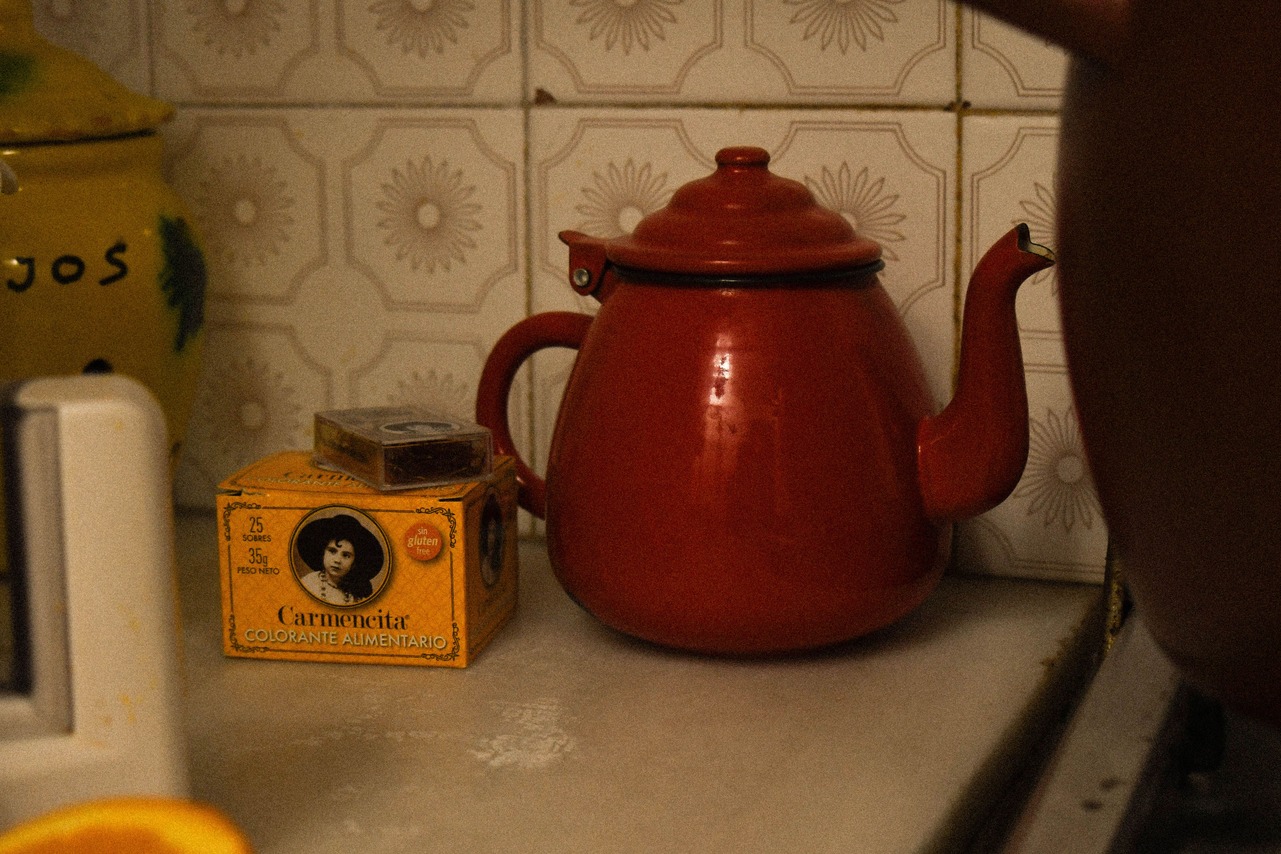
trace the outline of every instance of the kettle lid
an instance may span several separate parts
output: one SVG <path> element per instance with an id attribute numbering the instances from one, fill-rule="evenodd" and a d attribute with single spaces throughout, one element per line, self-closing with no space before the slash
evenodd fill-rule
<path id="1" fill-rule="evenodd" d="M 90 61 L 43 38 L 35 31 L 30 4 L 0 0 L 0 143 L 11 144 L 78 141 L 125 135 L 154 129 L 172 116 L 173 108 L 166 103 L 132 92 Z"/>
<path id="2" fill-rule="evenodd" d="M 689 182 L 676 190 L 667 206 L 643 218 L 630 235 L 609 241 L 605 254 L 615 265 L 659 272 L 707 276 L 743 276 L 835 272 L 879 263 L 881 248 L 875 241 L 858 236 L 843 215 L 820 205 L 802 183 L 769 172 L 770 153 L 758 147 L 728 147 L 716 153 L 717 170 L 709 176 Z"/>

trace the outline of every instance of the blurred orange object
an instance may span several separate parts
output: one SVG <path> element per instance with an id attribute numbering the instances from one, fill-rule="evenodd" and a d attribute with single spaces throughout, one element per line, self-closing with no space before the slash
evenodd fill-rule
<path id="1" fill-rule="evenodd" d="M 222 813 L 208 806 L 184 800 L 161 798 L 118 798 L 86 802 L 52 812 L 19 825 L 0 835 L 0 854 L 252 854 L 252 847 L 241 831 Z"/>

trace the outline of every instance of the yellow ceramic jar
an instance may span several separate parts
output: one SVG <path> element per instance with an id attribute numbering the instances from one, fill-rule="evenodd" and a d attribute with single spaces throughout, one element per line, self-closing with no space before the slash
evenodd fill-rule
<path id="1" fill-rule="evenodd" d="M 88 61 L 44 41 L 34 32 L 28 0 L 0 0 L 0 159 L 11 172 L 0 195 L 0 380 L 88 371 L 113 371 L 135 377 L 154 393 L 165 411 L 175 459 L 193 398 L 201 346 L 206 272 L 203 253 L 184 206 L 161 176 L 162 143 L 154 129 L 172 114 L 168 105 L 129 92 Z"/>

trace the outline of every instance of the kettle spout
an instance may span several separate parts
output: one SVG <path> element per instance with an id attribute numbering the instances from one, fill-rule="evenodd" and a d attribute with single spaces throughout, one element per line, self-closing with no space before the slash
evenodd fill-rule
<path id="1" fill-rule="evenodd" d="M 956 521 L 978 515 L 1003 501 L 1015 487 L 1026 463 L 1028 451 L 1028 404 L 1015 306 L 1018 288 L 1028 277 L 1054 264 L 1052 251 L 1031 242 L 1027 226 L 1021 223 L 992 246 L 974 268 L 965 301 L 959 370 L 954 397 L 940 414 L 923 419 L 917 430 L 918 480 L 926 514 L 932 519 Z"/>

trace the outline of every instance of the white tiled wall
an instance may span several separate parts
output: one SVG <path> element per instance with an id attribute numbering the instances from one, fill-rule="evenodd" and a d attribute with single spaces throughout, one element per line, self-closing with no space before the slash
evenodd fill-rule
<path id="1" fill-rule="evenodd" d="M 623 233 L 685 182 L 711 171 L 714 151 L 729 144 L 757 144 L 772 151 L 774 171 L 807 183 L 820 201 L 840 210 L 886 249 L 885 284 L 907 319 L 940 400 L 950 393 L 959 299 L 977 254 L 1017 221 L 1028 221 L 1036 238 L 1051 245 L 1056 115 L 1065 58 L 1052 47 L 942 0 L 155 0 L 33 0 L 38 27 L 53 39 L 90 56 L 127 84 L 175 102 L 179 117 L 166 129 L 169 177 L 187 200 L 207 239 L 211 265 L 206 366 L 178 483 L 180 501 L 208 505 L 217 480 L 244 463 L 279 448 L 310 446 L 311 415 L 317 409 L 413 400 L 469 416 L 483 359 L 499 334 L 531 310 L 592 310 L 564 284 L 565 250 L 554 234 L 568 227 L 604 236 Z M 973 571 L 1079 579 L 1101 578 L 1106 536 L 1083 461 L 1059 343 L 1052 271 L 1025 286 L 1019 304 L 1031 403 L 1032 451 L 1025 478 L 1008 502 L 958 531 L 958 560 Z M 570 354 L 541 354 L 514 393 L 513 419 L 531 456 L 543 457 Z"/>

